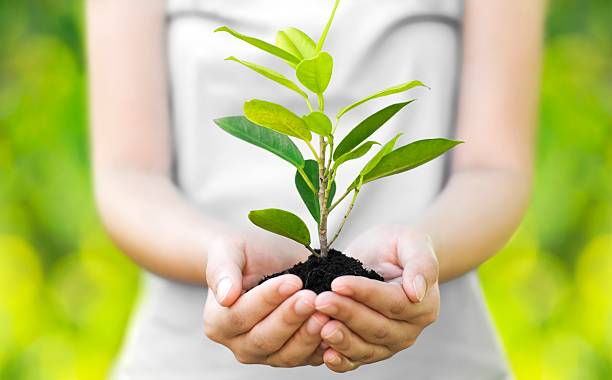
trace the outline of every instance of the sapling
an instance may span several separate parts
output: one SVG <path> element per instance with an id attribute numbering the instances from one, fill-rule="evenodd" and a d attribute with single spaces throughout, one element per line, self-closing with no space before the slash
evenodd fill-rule
<path id="1" fill-rule="evenodd" d="M 284 87 L 304 99 L 308 112 L 301 116 L 281 105 L 265 100 L 255 99 L 244 102 L 244 115 L 224 117 L 214 120 L 219 127 L 236 137 L 267 150 L 295 167 L 295 186 L 302 200 L 318 226 L 319 251 L 312 248 L 310 233 L 304 221 L 291 212 L 275 208 L 250 211 L 248 216 L 251 222 L 264 229 L 291 239 L 303 245 L 321 262 L 325 261 L 332 246 L 340 234 L 354 206 L 361 188 L 365 185 L 378 179 L 408 171 L 441 155 L 461 142 L 440 138 L 415 141 L 396 148 L 400 133 L 384 144 L 367 139 L 402 109 L 412 103 L 414 99 L 389 105 L 370 115 L 353 128 L 336 144 L 338 132 L 344 130 L 340 125 L 343 116 L 370 100 L 404 92 L 417 87 L 428 87 L 422 82 L 415 80 L 384 89 L 340 109 L 332 119 L 325 107 L 325 92 L 331 80 L 333 68 L 333 57 L 323 49 L 340 0 L 336 0 L 329 18 L 317 43 L 304 32 L 293 27 L 277 32 L 274 44 L 238 32 L 226 26 L 218 28 L 214 32 L 225 32 L 284 61 L 304 88 L 288 77 L 272 69 L 231 56 L 225 59 L 238 63 Z M 374 146 L 379 146 L 378 150 L 365 164 L 356 177 L 336 199 L 336 176 L 342 165 L 365 156 Z M 327 217 L 346 199 L 351 199 L 340 225 L 329 240 Z M 312 155 L 312 159 L 305 159 L 293 139 L 305 145 Z M 311 95 L 317 99 L 315 105 L 311 101 Z M 318 144 L 313 140 L 318 136 Z"/>

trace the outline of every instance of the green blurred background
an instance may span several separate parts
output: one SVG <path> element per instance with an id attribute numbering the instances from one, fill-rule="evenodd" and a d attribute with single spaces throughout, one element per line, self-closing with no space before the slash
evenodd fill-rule
<path id="1" fill-rule="evenodd" d="M 0 240 L 0 379 L 103 379 L 117 353 L 131 309 L 138 292 L 138 270 L 106 238 L 94 211 L 88 163 L 86 98 L 82 3 L 66 0 L 6 1 L 0 2 Z M 481 268 L 485 294 L 518 379 L 612 379 L 612 2 L 608 0 L 551 0 L 543 78 L 536 184 L 533 202 L 525 222 L 507 248 Z"/>

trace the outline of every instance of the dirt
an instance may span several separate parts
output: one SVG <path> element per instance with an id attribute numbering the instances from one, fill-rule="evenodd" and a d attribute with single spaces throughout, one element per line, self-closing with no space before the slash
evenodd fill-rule
<path id="1" fill-rule="evenodd" d="M 384 281 L 383 277 L 373 270 L 365 268 L 359 260 L 345 255 L 338 251 L 331 249 L 325 259 L 320 258 L 314 255 L 310 255 L 306 261 L 299 263 L 288 269 L 264 277 L 259 284 L 264 282 L 269 279 L 285 274 L 294 274 L 301 278 L 304 285 L 303 288 L 311 290 L 318 294 L 322 292 L 331 290 L 331 283 L 335 278 L 346 275 L 361 276 L 380 281 Z"/>

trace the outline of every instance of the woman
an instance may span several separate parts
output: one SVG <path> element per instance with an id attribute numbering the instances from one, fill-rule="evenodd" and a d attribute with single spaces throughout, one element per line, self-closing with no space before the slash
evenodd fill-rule
<path id="1" fill-rule="evenodd" d="M 327 108 L 335 109 L 381 88 L 418 78 L 433 89 L 414 93 L 421 100 L 400 113 L 376 137 L 382 142 L 401 130 L 405 141 L 426 137 L 456 137 L 466 142 L 456 149 L 451 160 L 438 160 L 412 172 L 366 187 L 337 247 L 385 275 L 386 284 L 352 277 L 337 278 L 329 292 L 318 295 L 302 289 L 298 277 L 285 275 L 247 292 L 261 276 L 283 269 L 305 258 L 309 253 L 298 245 L 249 226 L 245 214 L 252 208 L 277 207 L 294 211 L 304 209 L 292 188 L 292 170 L 275 158 L 226 135 L 212 124 L 212 118 L 240 113 L 243 100 L 255 97 L 278 102 L 296 110 L 302 105 L 273 84 L 222 59 L 229 55 L 275 67 L 275 59 L 213 30 L 222 24 L 271 41 L 276 30 L 295 25 L 317 39 L 333 5 L 329 1 L 267 0 L 132 0 L 89 0 L 87 13 L 90 73 L 93 163 L 96 197 L 103 220 L 112 238 L 134 261 L 147 270 L 144 293 L 114 374 L 116 379 L 153 379 L 332 378 L 334 372 L 347 372 L 345 378 L 494 379 L 511 377 L 487 313 L 474 269 L 498 251 L 519 224 L 530 193 L 544 1 L 411 0 L 349 1 L 341 3 L 325 47 L 336 59 Z M 347 129 L 382 106 L 374 101 L 342 120 Z M 340 185 L 349 181 L 354 174 L 348 170 L 337 178 Z M 338 226 L 339 211 L 329 222 L 331 232 Z M 300 367 L 284 371 L 273 367 Z"/>

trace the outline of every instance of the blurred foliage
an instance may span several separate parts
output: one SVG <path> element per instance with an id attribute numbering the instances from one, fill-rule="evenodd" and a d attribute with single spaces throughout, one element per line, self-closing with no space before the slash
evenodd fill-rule
<path id="1" fill-rule="evenodd" d="M 0 123 L 0 379 L 104 379 L 120 344 L 131 308 L 138 291 L 138 270 L 106 239 L 96 215 L 92 198 L 88 162 L 82 3 L 68 0 L 2 1 L 0 5 Z M 608 0 L 551 0 L 543 80 L 536 183 L 532 205 L 518 233 L 501 253 L 482 267 L 481 276 L 486 297 L 518 379 L 612 379 L 612 3 Z"/>

